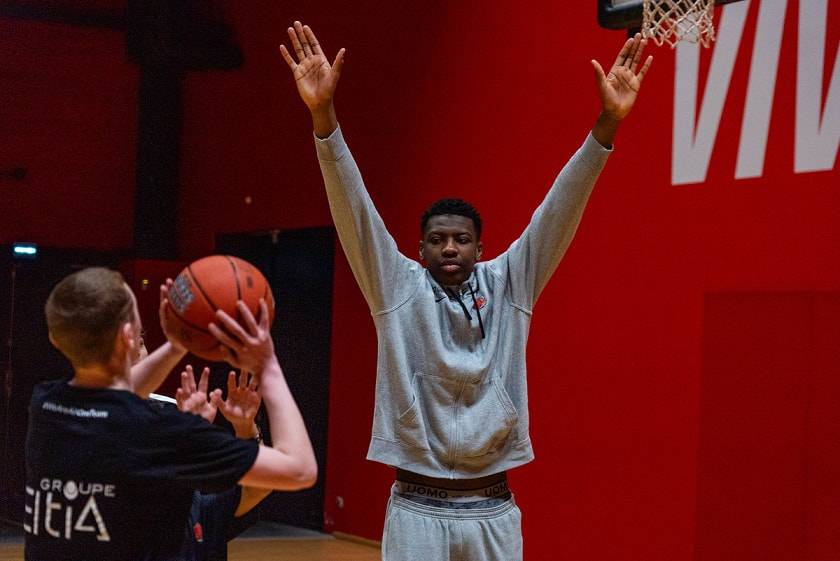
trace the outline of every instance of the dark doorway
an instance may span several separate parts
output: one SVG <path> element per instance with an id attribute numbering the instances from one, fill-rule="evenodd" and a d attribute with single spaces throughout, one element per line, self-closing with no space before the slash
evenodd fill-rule
<path id="1" fill-rule="evenodd" d="M 315 452 L 319 467 L 319 476 L 315 487 L 305 491 L 292 493 L 274 493 L 260 505 L 260 517 L 265 520 L 318 530 L 323 528 L 324 481 L 327 443 L 327 423 L 329 390 L 333 271 L 334 228 L 325 227 L 256 234 L 225 234 L 217 237 L 217 252 L 237 256 L 250 262 L 261 270 L 271 285 L 276 303 L 276 316 L 272 331 L 275 348 L 288 383 L 304 418 Z"/>
<path id="2" fill-rule="evenodd" d="M 0 410 L 0 453 L 2 457 L 0 464 L 0 518 L 21 525 L 24 513 L 24 447 L 28 418 L 28 407 L 34 385 L 42 381 L 72 376 L 72 366 L 49 342 L 44 311 L 44 306 L 51 290 L 62 278 L 80 269 L 91 266 L 103 266 L 115 268 L 119 260 L 115 255 L 61 249 L 39 248 L 37 257 L 29 260 L 13 258 L 11 246 L 0 244 L 0 336 L 3 340 L 2 353 L 2 406 Z"/>

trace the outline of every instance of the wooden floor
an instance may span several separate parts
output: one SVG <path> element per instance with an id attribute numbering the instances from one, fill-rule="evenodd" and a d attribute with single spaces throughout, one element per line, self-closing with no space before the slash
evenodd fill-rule
<path id="1" fill-rule="evenodd" d="M 236 539 L 229 543 L 229 561 L 285 561 L 289 560 L 302 561 L 380 561 L 380 553 L 378 548 L 351 542 L 346 540 L 330 538 L 320 539 L 263 539 Z M 23 544 L 0 544 L 0 561 L 23 561 Z"/>
<path id="2" fill-rule="evenodd" d="M 238 539 L 229 543 L 229 561 L 381 561 L 380 549 L 356 543 L 341 539 L 325 539 L 321 540 L 309 539 L 302 540 L 288 539 Z"/>

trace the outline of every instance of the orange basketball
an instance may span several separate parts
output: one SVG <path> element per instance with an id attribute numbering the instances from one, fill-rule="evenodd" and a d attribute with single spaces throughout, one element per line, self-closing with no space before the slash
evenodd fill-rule
<path id="1" fill-rule="evenodd" d="M 273 322 L 275 309 L 274 301 L 270 286 L 259 270 L 249 263 L 236 257 L 224 255 L 212 255 L 193 262 L 181 271 L 170 290 L 164 321 L 168 331 L 174 332 L 193 354 L 205 359 L 215 361 L 224 360 L 219 342 L 207 328 L 211 322 L 221 326 L 215 315 L 216 310 L 221 309 L 242 324 L 236 304 L 237 300 L 242 300 L 259 322 L 259 300 L 264 297 L 269 309 L 269 325 Z"/>

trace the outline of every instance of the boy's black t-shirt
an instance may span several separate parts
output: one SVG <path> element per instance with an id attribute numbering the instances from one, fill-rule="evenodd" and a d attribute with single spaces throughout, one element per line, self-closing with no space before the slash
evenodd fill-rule
<path id="1" fill-rule="evenodd" d="M 69 385 L 67 380 L 48 382 L 36 386 L 30 406 L 30 417 L 26 445 L 26 559 L 30 561 L 55 560 L 165 560 L 178 558 L 194 490 L 212 493 L 233 488 L 255 462 L 258 446 L 253 442 L 240 440 L 197 416 L 154 406 L 128 391 L 81 388 Z"/>

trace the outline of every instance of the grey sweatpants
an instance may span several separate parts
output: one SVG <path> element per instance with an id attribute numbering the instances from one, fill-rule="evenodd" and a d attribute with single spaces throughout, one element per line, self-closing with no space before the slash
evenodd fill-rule
<path id="1" fill-rule="evenodd" d="M 392 494 L 388 504 L 382 542 L 382 561 L 521 561 L 523 557 L 521 526 L 521 513 L 512 498 L 497 506 L 477 509 L 449 509 L 417 503 Z"/>

